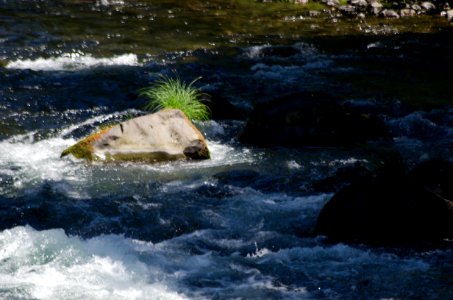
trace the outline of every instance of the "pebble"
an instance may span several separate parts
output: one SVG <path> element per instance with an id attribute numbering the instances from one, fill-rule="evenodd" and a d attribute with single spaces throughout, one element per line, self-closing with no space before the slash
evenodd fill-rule
<path id="1" fill-rule="evenodd" d="M 350 3 L 351 5 L 361 7 L 366 7 L 368 6 L 368 2 L 365 0 L 351 0 Z"/>
<path id="2" fill-rule="evenodd" d="M 351 5 L 342 5 L 338 8 L 342 14 L 348 16 L 356 16 L 357 14 L 356 7 Z"/>
<path id="3" fill-rule="evenodd" d="M 453 9 L 451 9 L 446 12 L 446 16 L 448 21 L 453 22 Z"/>
<path id="4" fill-rule="evenodd" d="M 321 12 L 316 10 L 310 10 L 308 13 L 309 17 L 317 17 L 321 15 Z"/>
<path id="5" fill-rule="evenodd" d="M 328 6 L 338 6 L 340 4 L 339 0 L 328 0 L 324 2 L 326 3 L 325 4 Z"/>
<path id="6" fill-rule="evenodd" d="M 436 10 L 436 6 L 432 3 L 427 1 L 420 4 L 421 8 L 428 12 L 435 10 Z"/>
<path id="7" fill-rule="evenodd" d="M 421 11 L 422 9 L 420 5 L 416 4 L 412 4 L 411 7 L 413 9 L 416 11 Z"/>
<path id="8" fill-rule="evenodd" d="M 382 11 L 383 5 L 379 2 L 375 0 L 371 0 L 370 2 L 371 12 L 375 15 L 380 15 L 378 14 Z"/>
<path id="9" fill-rule="evenodd" d="M 400 17 L 396 11 L 391 9 L 385 9 L 380 12 L 380 16 L 381 16 L 385 18 L 398 18 Z"/>
<path id="10" fill-rule="evenodd" d="M 410 9 L 406 8 L 407 9 L 401 9 L 400 12 L 400 16 L 403 17 L 408 17 L 417 15 L 417 13 L 414 9 Z"/>

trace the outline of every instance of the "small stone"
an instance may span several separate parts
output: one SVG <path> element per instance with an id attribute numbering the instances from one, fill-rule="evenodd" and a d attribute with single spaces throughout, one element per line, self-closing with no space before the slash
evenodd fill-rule
<path id="1" fill-rule="evenodd" d="M 351 5 L 341 5 L 338 9 L 343 15 L 350 16 L 356 16 L 357 14 L 356 7 Z"/>
<path id="2" fill-rule="evenodd" d="M 383 5 L 379 2 L 375 0 L 371 0 L 370 3 L 370 10 L 373 14 L 377 16 L 382 11 Z"/>
<path id="3" fill-rule="evenodd" d="M 411 4 L 411 8 L 418 12 L 422 10 L 421 6 L 417 4 L 413 4 L 412 6 Z"/>
<path id="4" fill-rule="evenodd" d="M 391 9 L 385 9 L 380 12 L 380 16 L 384 17 L 385 18 L 398 18 L 400 17 L 397 12 Z"/>
<path id="5" fill-rule="evenodd" d="M 350 3 L 351 5 L 359 7 L 366 7 L 368 6 L 368 2 L 365 0 L 351 0 Z"/>
<path id="6" fill-rule="evenodd" d="M 308 13 L 309 17 L 317 17 L 321 15 L 321 12 L 319 11 L 314 10 L 310 10 Z"/>
<path id="7" fill-rule="evenodd" d="M 412 9 L 407 9 L 407 8 L 405 9 L 401 9 L 400 12 L 400 16 L 403 17 L 408 17 L 417 15 L 417 12 L 416 11 Z"/>
<path id="8" fill-rule="evenodd" d="M 432 3 L 427 1 L 420 4 L 421 8 L 427 12 L 430 12 L 436 10 L 436 6 Z"/>
<path id="9" fill-rule="evenodd" d="M 327 0 L 326 3 L 327 6 L 338 6 L 340 4 L 339 0 Z"/>
<path id="10" fill-rule="evenodd" d="M 453 22 L 453 9 L 451 9 L 446 12 L 446 16 L 448 21 Z"/>
<path id="11" fill-rule="evenodd" d="M 308 0 L 295 0 L 295 3 L 298 4 L 306 5 L 308 2 Z"/>
<path id="12" fill-rule="evenodd" d="M 375 0 L 370 0 L 369 3 L 371 7 L 376 8 L 382 8 L 383 6 L 379 1 Z"/>

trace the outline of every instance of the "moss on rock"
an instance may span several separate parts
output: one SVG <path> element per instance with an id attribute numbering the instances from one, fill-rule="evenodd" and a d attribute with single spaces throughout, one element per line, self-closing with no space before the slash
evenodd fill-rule
<path id="1" fill-rule="evenodd" d="M 92 143 L 100 138 L 113 127 L 111 126 L 106 128 L 89 136 L 70 147 L 69 147 L 63 151 L 60 157 L 64 157 L 70 154 L 79 159 L 95 160 L 95 155 L 93 155 L 93 148 Z"/>
<path id="2" fill-rule="evenodd" d="M 200 132 L 181 110 L 166 109 L 153 114 L 138 117 L 104 129 L 78 142 L 74 145 L 66 149 L 62 152 L 61 157 L 71 154 L 75 157 L 81 159 L 86 159 L 90 161 L 103 161 L 107 162 L 116 161 L 133 161 L 149 163 L 182 159 L 206 159 L 210 158 L 209 150 L 205 140 Z"/>

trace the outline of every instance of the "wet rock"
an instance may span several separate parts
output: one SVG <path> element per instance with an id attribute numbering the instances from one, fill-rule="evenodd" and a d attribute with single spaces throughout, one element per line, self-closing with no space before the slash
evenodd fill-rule
<path id="1" fill-rule="evenodd" d="M 211 114 L 211 118 L 214 120 L 245 120 L 245 112 L 238 107 L 234 105 L 226 98 L 222 94 L 215 91 L 209 91 L 209 100 L 204 103 L 210 108 Z"/>
<path id="2" fill-rule="evenodd" d="M 360 163 L 355 163 L 355 164 L 342 167 L 337 170 L 334 175 L 325 178 L 314 182 L 313 184 L 313 188 L 315 192 L 329 193 L 336 192 L 340 189 L 352 183 L 359 183 L 373 176 L 371 170 L 364 165 Z"/>
<path id="3" fill-rule="evenodd" d="M 337 192 L 321 211 L 316 224 L 315 233 L 328 236 L 331 240 L 350 242 L 361 242 L 375 244 L 389 244 L 434 242 L 453 237 L 453 202 L 443 196 L 451 196 L 451 190 L 447 182 L 451 181 L 453 170 L 453 164 L 449 162 L 429 162 L 405 176 L 398 171 L 394 175 L 371 178 L 344 188 Z M 434 187 L 440 187 L 437 191 Z"/>
<path id="4" fill-rule="evenodd" d="M 420 5 L 423 10 L 428 13 L 434 12 L 436 10 L 436 6 L 433 3 L 429 2 L 425 1 L 427 2 L 422 2 L 421 5 Z"/>
<path id="5" fill-rule="evenodd" d="M 316 10 L 310 10 L 308 13 L 309 17 L 317 17 L 321 15 L 321 12 Z"/>
<path id="6" fill-rule="evenodd" d="M 400 16 L 403 17 L 409 17 L 417 15 L 417 12 L 413 9 L 405 8 L 407 9 L 401 9 L 400 12 Z"/>
<path id="7" fill-rule="evenodd" d="M 338 0 L 322 0 L 322 2 L 328 6 L 336 6 L 340 5 L 340 1 Z"/>
<path id="8" fill-rule="evenodd" d="M 385 9 L 383 10 L 378 14 L 382 17 L 387 18 L 398 18 L 400 17 L 396 11 L 391 9 Z"/>
<path id="9" fill-rule="evenodd" d="M 399 10 L 405 8 L 406 8 L 406 4 L 404 3 L 398 2 L 398 1 L 396 2 L 392 2 L 391 4 L 391 8 L 395 10 Z"/>
<path id="10" fill-rule="evenodd" d="M 409 179 L 417 185 L 422 186 L 426 189 L 438 195 L 443 198 L 453 201 L 453 186 L 452 182 L 453 176 L 453 162 L 439 159 L 434 159 L 427 161 L 423 162 L 416 166 L 408 175 Z"/>
<path id="11" fill-rule="evenodd" d="M 409 7 L 411 8 L 417 12 L 418 13 L 422 11 L 422 9 L 420 5 L 416 4 L 413 4 Z"/>
<path id="12" fill-rule="evenodd" d="M 260 50 L 259 57 L 283 57 L 285 58 L 293 56 L 300 54 L 300 50 L 294 47 L 290 46 L 270 46 L 268 47 L 264 47 Z"/>
<path id="13" fill-rule="evenodd" d="M 449 9 L 451 10 L 447 10 L 446 13 L 446 17 L 448 21 L 453 22 L 453 9 Z"/>
<path id="14" fill-rule="evenodd" d="M 108 161 L 136 161 L 153 162 L 180 159 L 204 159 L 209 158 L 209 151 L 205 141 L 202 135 L 185 115 L 183 112 L 173 109 L 166 109 L 153 114 L 143 116 L 126 121 L 112 127 L 103 130 L 88 137 L 63 151 L 61 157 L 71 154 L 77 158 L 81 158 L 89 160 Z"/>
<path id="15" fill-rule="evenodd" d="M 383 7 L 383 6 L 379 1 L 375 0 L 370 0 L 369 5 L 370 5 L 370 9 L 371 13 L 377 16 L 382 11 Z"/>
<path id="16" fill-rule="evenodd" d="M 366 7 L 369 5 L 367 1 L 365 0 L 351 0 L 349 3 L 354 6 L 361 7 L 365 8 Z"/>
<path id="17" fill-rule="evenodd" d="M 307 146 L 318 146 L 345 145 L 377 138 L 387 137 L 387 129 L 381 120 L 375 116 L 347 110 L 330 96 L 323 93 L 305 92 L 288 95 L 258 106 L 253 111 L 240 138 L 241 142 L 262 146 L 286 146 L 290 147 Z"/>
<path id="18" fill-rule="evenodd" d="M 353 17 L 357 15 L 357 10 L 355 6 L 349 5 L 340 5 L 338 9 L 343 15 Z"/>

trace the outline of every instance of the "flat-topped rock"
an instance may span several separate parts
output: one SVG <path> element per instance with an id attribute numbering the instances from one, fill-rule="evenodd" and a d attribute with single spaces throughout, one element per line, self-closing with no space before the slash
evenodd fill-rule
<path id="1" fill-rule="evenodd" d="M 103 130 L 92 135 L 80 141 L 62 152 L 62 157 L 71 154 L 77 158 L 100 161 L 134 161 L 155 162 L 182 159 L 206 159 L 210 157 L 209 151 L 206 143 L 202 135 L 189 119 L 179 110 L 171 109 L 167 109 L 155 113 L 135 118 Z"/>

